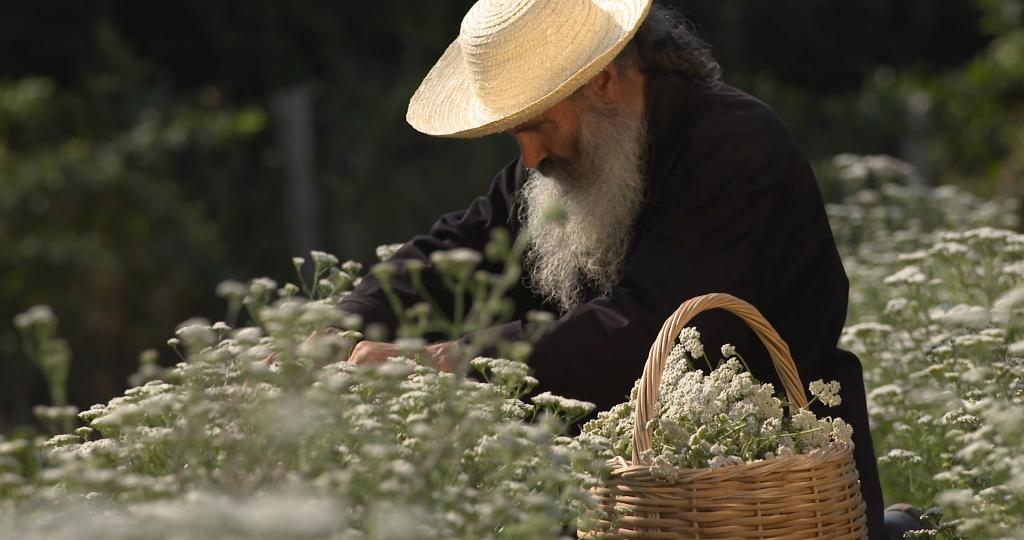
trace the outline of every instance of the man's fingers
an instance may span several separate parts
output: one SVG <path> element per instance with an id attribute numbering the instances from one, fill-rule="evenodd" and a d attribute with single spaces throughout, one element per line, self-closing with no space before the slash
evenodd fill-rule
<path id="1" fill-rule="evenodd" d="M 356 365 L 365 365 L 384 362 L 391 356 L 395 356 L 395 351 L 390 350 L 393 348 L 390 344 L 367 341 L 360 341 L 353 349 L 347 362 Z"/>
<path id="2" fill-rule="evenodd" d="M 354 348 L 347 362 L 356 365 L 366 365 L 385 362 L 390 358 L 398 356 L 409 355 L 411 351 L 404 351 L 395 344 L 369 341 L 360 341 Z M 415 354 L 420 357 L 421 361 L 431 364 L 437 369 L 448 372 L 453 371 L 455 358 L 454 354 L 456 345 L 450 342 L 429 345 Z"/>

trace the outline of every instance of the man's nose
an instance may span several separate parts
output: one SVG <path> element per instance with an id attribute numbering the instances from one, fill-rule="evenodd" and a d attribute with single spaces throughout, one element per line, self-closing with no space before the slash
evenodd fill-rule
<path id="1" fill-rule="evenodd" d="M 550 150 L 544 145 L 536 142 L 528 141 L 520 141 L 519 144 L 521 155 L 522 164 L 527 168 L 534 169 L 538 167 L 540 163 L 550 155 Z"/>

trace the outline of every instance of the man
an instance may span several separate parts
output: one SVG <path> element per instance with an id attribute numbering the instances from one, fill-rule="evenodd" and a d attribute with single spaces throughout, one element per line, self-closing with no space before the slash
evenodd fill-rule
<path id="1" fill-rule="evenodd" d="M 815 177 L 792 137 L 769 107 L 720 81 L 720 71 L 705 45 L 667 11 L 645 0 L 537 1 L 481 0 L 466 15 L 458 38 L 429 73 L 411 100 L 407 118 L 414 128 L 431 135 L 468 138 L 503 132 L 516 138 L 521 155 L 497 174 L 487 195 L 476 199 L 466 210 L 445 215 L 426 233 L 406 242 L 393 259 L 399 267 L 414 259 L 430 270 L 430 253 L 462 246 L 482 251 L 492 229 L 505 226 L 513 235 L 530 234 L 523 281 L 511 294 L 516 306 L 514 321 L 492 331 L 508 339 L 522 338 L 526 311 L 546 308 L 561 315 L 534 344 L 530 364 L 543 390 L 596 403 L 600 411 L 624 400 L 643 368 L 647 353 L 665 318 L 685 300 L 709 292 L 727 292 L 754 304 L 788 342 L 803 381 L 837 379 L 843 383 L 844 405 L 826 413 L 845 417 L 855 428 L 856 458 L 868 511 L 870 538 L 886 538 L 882 525 L 882 502 L 868 424 L 860 367 L 856 358 L 835 348 L 846 317 L 848 282 L 829 227 Z M 756 377 L 780 385 L 763 346 L 739 319 L 727 313 L 704 313 L 694 320 L 707 345 L 734 344 L 748 359 Z M 394 330 L 397 323 L 378 281 L 368 276 L 340 305 L 345 310 Z M 397 352 L 393 344 L 365 341 L 358 344 L 349 361 L 359 364 L 383 361 Z M 411 284 L 396 276 L 391 285 L 406 306 L 420 298 Z M 440 367 L 446 366 L 454 343 L 437 343 L 427 347 Z M 554 227 L 542 215 L 555 202 L 564 209 L 564 222 Z M 431 294 L 444 294 L 438 279 L 426 273 Z"/>

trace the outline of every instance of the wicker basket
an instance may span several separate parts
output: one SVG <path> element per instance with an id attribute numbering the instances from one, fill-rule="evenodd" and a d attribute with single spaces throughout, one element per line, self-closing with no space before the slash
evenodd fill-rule
<path id="1" fill-rule="evenodd" d="M 666 321 L 650 351 L 640 383 L 634 427 L 632 464 L 620 457 L 613 460 L 611 477 L 604 486 L 592 491 L 606 516 L 617 516 L 620 509 L 626 512 L 614 522 L 601 521 L 595 531 L 578 530 L 578 537 L 598 539 L 822 539 L 867 539 L 865 512 L 851 446 L 834 444 L 808 453 L 713 469 L 679 469 L 678 481 L 656 479 L 638 457 L 650 447 L 651 432 L 645 427 L 657 411 L 658 390 L 666 359 L 679 332 L 693 317 L 708 309 L 723 308 L 741 317 L 756 333 L 769 352 L 793 408 L 806 406 L 807 399 L 787 345 L 755 307 L 731 295 L 714 293 L 687 300 Z"/>

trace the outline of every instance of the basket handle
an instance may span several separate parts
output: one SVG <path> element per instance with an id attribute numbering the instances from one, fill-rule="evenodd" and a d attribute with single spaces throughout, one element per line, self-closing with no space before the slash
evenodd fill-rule
<path id="1" fill-rule="evenodd" d="M 789 399 L 791 409 L 806 407 L 808 401 L 788 346 L 775 330 L 755 307 L 745 301 L 725 293 L 711 293 L 687 300 L 666 320 L 650 350 L 640 382 L 636 405 L 635 420 L 633 431 L 633 464 L 640 464 L 640 454 L 650 449 L 651 433 L 646 424 L 656 415 L 659 388 L 667 357 L 673 347 L 676 338 L 687 323 L 703 311 L 718 308 L 724 309 L 742 318 L 755 333 L 767 349 Z"/>

